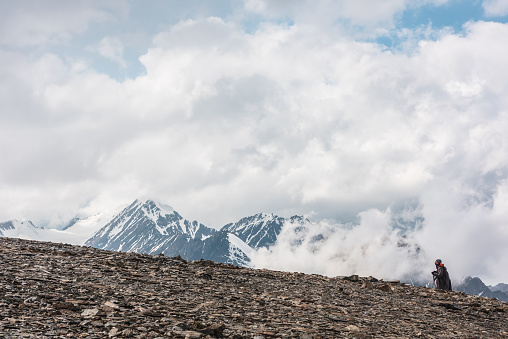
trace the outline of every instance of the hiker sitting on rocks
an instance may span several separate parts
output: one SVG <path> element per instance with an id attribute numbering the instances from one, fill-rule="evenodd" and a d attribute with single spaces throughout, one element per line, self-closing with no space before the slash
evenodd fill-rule
<path id="1" fill-rule="evenodd" d="M 452 290 L 451 281 L 448 274 L 447 269 L 439 258 L 435 262 L 436 267 L 436 271 L 433 271 L 432 274 L 434 278 L 433 279 L 437 289 L 448 290 Z"/>

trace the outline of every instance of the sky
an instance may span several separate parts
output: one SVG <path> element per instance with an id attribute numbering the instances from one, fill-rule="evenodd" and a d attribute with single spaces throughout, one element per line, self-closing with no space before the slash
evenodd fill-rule
<path id="1" fill-rule="evenodd" d="M 0 2 L 0 220 L 26 219 L 47 227 L 60 227 L 77 215 L 85 216 L 147 197 L 173 206 L 183 216 L 217 228 L 248 215 L 264 212 L 287 217 L 296 214 L 343 225 L 355 221 L 359 235 L 350 242 L 392 232 L 385 227 L 395 218 L 417 215 L 424 220 L 412 236 L 432 259 L 440 257 L 454 266 L 456 275 L 472 272 L 490 279 L 508 281 L 508 165 L 508 0 L 341 0 L 149 1 L 108 1 L 22 0 Z M 391 258 L 401 253 L 389 253 L 383 258 Z"/>

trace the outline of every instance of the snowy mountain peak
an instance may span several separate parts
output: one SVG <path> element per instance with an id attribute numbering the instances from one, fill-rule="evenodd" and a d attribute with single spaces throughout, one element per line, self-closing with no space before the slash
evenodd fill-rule
<path id="1" fill-rule="evenodd" d="M 139 201 L 141 200 L 136 200 L 135 203 L 137 203 L 140 207 L 144 209 L 147 215 L 158 216 L 172 215 L 175 211 L 171 206 L 167 205 L 151 200 L 147 200 L 144 202 Z"/>
<path id="2" fill-rule="evenodd" d="M 15 225 L 17 225 L 20 223 L 15 219 L 0 223 L 0 232 L 10 230 L 15 228 Z"/>
<path id="3" fill-rule="evenodd" d="M 231 232 L 238 232 L 250 228 L 254 225 L 258 225 L 260 227 L 264 228 L 269 227 L 270 223 L 279 219 L 283 219 L 271 214 L 259 213 L 254 215 L 240 219 L 238 222 L 225 225 L 224 228 Z"/>
<path id="4" fill-rule="evenodd" d="M 0 230 L 5 229 L 12 229 L 16 228 L 20 226 L 38 228 L 43 229 L 43 227 L 38 227 L 33 224 L 30 220 L 18 221 L 17 219 L 13 219 L 5 222 L 1 222 L 0 225 Z"/>
<path id="5" fill-rule="evenodd" d="M 39 239 L 39 231 L 44 230 L 44 228 L 39 228 L 34 225 L 31 221 L 19 221 L 15 219 L 0 223 L 0 236 L 19 238 L 26 239 Z"/>
<path id="6" fill-rule="evenodd" d="M 111 250 L 152 253 L 153 252 L 160 253 L 171 246 L 171 244 L 183 244 L 195 238 L 201 238 L 209 236 L 216 231 L 195 221 L 192 222 L 185 219 L 170 206 L 150 200 L 143 201 L 136 200 L 117 215 L 91 238 L 85 244 Z"/>
<path id="7" fill-rule="evenodd" d="M 286 219 L 272 214 L 266 214 L 260 213 L 252 216 L 243 218 L 237 222 L 225 225 L 222 229 L 223 230 L 234 234 L 252 248 L 269 247 L 275 243 L 278 235 L 281 231 Z"/>

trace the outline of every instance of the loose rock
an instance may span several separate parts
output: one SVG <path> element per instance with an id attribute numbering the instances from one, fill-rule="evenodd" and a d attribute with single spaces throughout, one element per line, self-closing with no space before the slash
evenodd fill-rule
<path id="1" fill-rule="evenodd" d="M 407 286 L 398 282 L 383 282 L 371 277 L 355 276 L 330 278 L 318 275 L 250 269 L 204 261 L 188 262 L 180 258 L 105 251 L 86 247 L 4 238 L 0 238 L 0 337 L 5 338 L 257 338 L 413 338 L 508 338 L 508 303 L 462 293 Z"/>

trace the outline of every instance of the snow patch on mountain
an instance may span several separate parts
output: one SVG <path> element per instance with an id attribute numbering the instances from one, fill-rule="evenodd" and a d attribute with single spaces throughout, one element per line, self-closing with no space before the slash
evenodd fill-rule
<path id="1" fill-rule="evenodd" d="M 255 250 L 253 249 L 234 234 L 228 233 L 229 247 L 229 251 L 228 262 L 238 265 L 247 267 L 251 267 L 250 260 L 250 256 Z"/>
<path id="2" fill-rule="evenodd" d="M 185 223 L 186 229 L 183 231 L 188 234 L 194 239 L 201 225 L 196 221 L 190 222 L 186 220 L 185 219 L 184 225 Z"/>
<path id="3" fill-rule="evenodd" d="M 239 249 L 248 256 L 250 257 L 251 255 L 255 250 L 253 249 L 243 241 L 235 235 L 231 233 L 228 233 L 228 239 L 232 245 L 236 246 Z"/>
<path id="4" fill-rule="evenodd" d="M 158 231 L 162 234 L 167 234 L 165 229 L 159 226 L 161 217 L 165 217 L 169 215 L 173 215 L 175 211 L 172 207 L 167 205 L 152 201 L 153 200 L 148 200 L 144 202 L 137 200 L 136 199 L 134 209 L 141 209 L 144 213 L 144 215 L 152 221 L 155 226 L 156 224 Z M 184 227 L 179 223 L 178 223 L 183 232 L 185 232 Z"/>
<path id="5" fill-rule="evenodd" d="M 0 223 L 0 235 L 7 237 L 24 239 L 31 240 L 43 238 L 44 228 L 39 228 L 34 225 L 31 221 L 19 221 L 14 219 L 6 222 Z"/>
<path id="6" fill-rule="evenodd" d="M 54 234 L 53 241 L 72 244 L 75 245 L 82 245 L 100 229 L 106 225 L 119 212 L 119 208 L 104 211 L 86 218 L 75 221 L 73 225 L 61 231 L 49 230 L 48 231 Z"/>
<path id="7" fill-rule="evenodd" d="M 91 237 L 97 230 L 104 226 L 111 217 L 108 213 L 101 213 L 85 219 L 77 219 L 73 220 L 73 225 L 63 230 L 45 228 L 36 226 L 30 221 L 21 221 L 13 220 L 1 223 L 0 224 L 0 236 L 25 239 L 29 240 L 46 241 L 61 243 L 66 243 L 76 245 L 83 245 L 87 239 Z"/>

